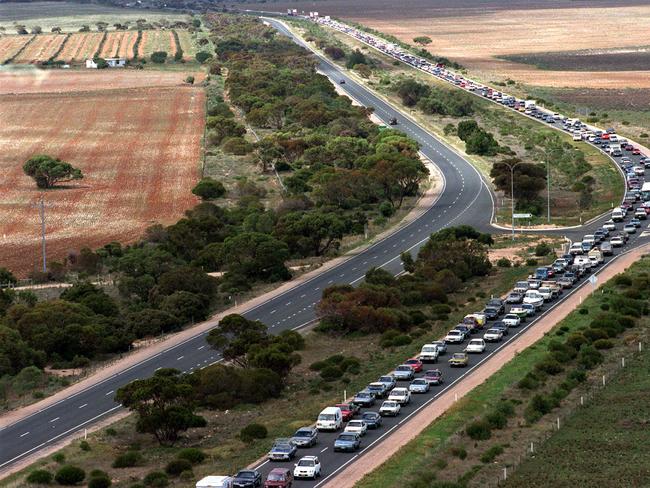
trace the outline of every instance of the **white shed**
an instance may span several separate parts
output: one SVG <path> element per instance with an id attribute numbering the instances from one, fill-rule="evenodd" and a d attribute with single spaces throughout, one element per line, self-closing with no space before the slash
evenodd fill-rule
<path id="1" fill-rule="evenodd" d="M 105 58 L 106 62 L 110 68 L 122 67 L 126 67 L 126 58 Z M 97 63 L 92 59 L 87 59 L 85 65 L 86 63 L 86 68 L 93 69 L 97 69 Z"/>

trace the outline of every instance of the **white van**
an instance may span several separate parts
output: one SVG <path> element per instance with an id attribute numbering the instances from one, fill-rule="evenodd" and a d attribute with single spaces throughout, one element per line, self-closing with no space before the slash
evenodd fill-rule
<path id="1" fill-rule="evenodd" d="M 614 222 L 622 222 L 624 219 L 625 215 L 622 209 L 621 208 L 617 208 L 612 211 L 611 218 Z"/>
<path id="2" fill-rule="evenodd" d="M 574 260 L 573 264 L 577 266 L 581 266 L 587 268 L 591 268 L 593 264 L 589 257 L 590 256 L 577 256 Z"/>
<path id="3" fill-rule="evenodd" d="M 228 476 L 207 476 L 202 479 L 195 484 L 196 488 L 233 488 L 233 478 Z"/>
<path id="4" fill-rule="evenodd" d="M 316 426 L 319 431 L 336 431 L 340 429 L 342 425 L 342 413 L 340 407 L 326 407 L 319 415 L 317 421 Z"/>

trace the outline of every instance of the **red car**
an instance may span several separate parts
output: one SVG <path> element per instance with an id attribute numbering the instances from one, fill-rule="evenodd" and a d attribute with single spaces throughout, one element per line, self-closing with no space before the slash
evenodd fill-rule
<path id="1" fill-rule="evenodd" d="M 416 373 L 421 372 L 423 368 L 423 364 L 420 360 L 416 358 L 412 358 L 404 362 L 403 364 L 409 365 L 413 370 Z"/>
<path id="2" fill-rule="evenodd" d="M 293 474 L 289 469 L 285 468 L 275 468 L 270 471 L 264 484 L 264 488 L 288 488 L 292 487 L 293 478 Z"/>
<path id="3" fill-rule="evenodd" d="M 435 385 L 439 385 L 443 383 L 443 379 L 442 374 L 440 370 L 436 369 L 437 370 L 430 370 L 426 371 L 424 375 L 424 379 L 428 381 L 431 386 L 431 384 Z"/>
<path id="4" fill-rule="evenodd" d="M 357 405 L 346 403 L 341 404 L 334 405 L 341 409 L 343 421 L 347 421 L 351 419 L 358 413 L 360 409 Z"/>
<path id="5" fill-rule="evenodd" d="M 640 149 L 639 148 L 635 148 L 632 150 L 632 154 L 635 155 L 640 155 L 641 153 Z"/>
<path id="6" fill-rule="evenodd" d="M 609 140 L 610 138 L 610 134 L 606 133 L 605 133 L 601 135 L 601 139 L 604 140 Z"/>
<path id="7" fill-rule="evenodd" d="M 634 148 L 634 146 L 630 144 L 628 144 L 625 146 L 625 150 L 628 151 L 632 151 Z"/>

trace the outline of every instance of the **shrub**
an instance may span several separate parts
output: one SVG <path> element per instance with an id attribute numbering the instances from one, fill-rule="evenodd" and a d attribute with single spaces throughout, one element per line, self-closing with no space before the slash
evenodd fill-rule
<path id="1" fill-rule="evenodd" d="M 538 262 L 537 259 L 532 258 L 528 258 L 526 261 L 526 266 L 537 266 Z"/>
<path id="2" fill-rule="evenodd" d="M 583 346 L 580 350 L 578 356 L 578 363 L 586 369 L 591 369 L 593 368 L 602 362 L 603 358 L 602 354 L 592 346 Z"/>
<path id="3" fill-rule="evenodd" d="M 512 263 L 511 262 L 508 258 L 504 257 L 503 257 L 496 261 L 497 266 L 503 268 L 507 268 L 511 267 Z"/>
<path id="4" fill-rule="evenodd" d="M 70 465 L 65 465 L 58 470 L 55 476 L 55 480 L 60 484 L 69 486 L 76 485 L 80 483 L 84 480 L 85 476 L 85 471 L 78 467 Z"/>
<path id="5" fill-rule="evenodd" d="M 151 61 L 158 64 L 162 64 L 165 63 L 167 56 L 167 52 L 161 51 L 156 51 L 158 52 L 153 52 L 150 57 Z"/>
<path id="6" fill-rule="evenodd" d="M 64 454 L 59 452 L 60 453 L 55 453 L 52 457 L 52 458 L 56 463 L 61 464 L 64 462 L 65 462 L 65 456 Z"/>
<path id="7" fill-rule="evenodd" d="M 210 177 L 203 177 L 192 190 L 193 194 L 199 197 L 203 200 L 210 200 L 218 198 L 223 196 L 226 194 L 226 190 L 224 186 L 221 182 L 214 179 Z"/>
<path id="8" fill-rule="evenodd" d="M 253 151 L 253 145 L 241 137 L 230 137 L 222 142 L 222 148 L 225 152 L 241 156 L 248 154 Z M 279 171 L 286 170 L 290 170 L 291 166 L 283 168 L 279 163 L 275 168 Z"/>
<path id="9" fill-rule="evenodd" d="M 450 453 L 454 456 L 462 460 L 466 459 L 467 455 L 467 450 L 463 447 L 453 447 L 450 449 Z"/>
<path id="10" fill-rule="evenodd" d="M 165 472 L 170 475 L 175 476 L 179 476 L 183 472 L 188 470 L 192 471 L 192 464 L 188 460 L 182 459 L 173 459 L 166 465 Z"/>
<path id="11" fill-rule="evenodd" d="M 581 369 L 577 369 L 569 373 L 568 378 L 568 379 L 573 380 L 579 383 L 584 382 L 586 379 L 586 372 Z"/>
<path id="12" fill-rule="evenodd" d="M 517 386 L 521 389 L 534 390 L 538 388 L 540 384 L 539 380 L 535 374 L 529 372 L 526 376 L 519 381 Z"/>
<path id="13" fill-rule="evenodd" d="M 481 455 L 480 461 L 487 464 L 493 461 L 498 455 L 502 454 L 504 450 L 501 445 L 495 445 L 490 448 Z"/>
<path id="14" fill-rule="evenodd" d="M 498 412 L 502 413 L 503 415 L 507 417 L 511 417 L 515 412 L 514 406 L 512 402 L 508 400 L 501 400 L 495 407 L 495 411 Z"/>
<path id="15" fill-rule="evenodd" d="M 27 476 L 26 481 L 32 484 L 50 484 L 53 478 L 52 474 L 48 471 L 42 469 L 38 469 L 33 471 Z"/>
<path id="16" fill-rule="evenodd" d="M 204 51 L 200 51 L 196 53 L 195 57 L 198 62 L 202 64 L 204 63 L 211 58 L 213 56 L 209 53 Z"/>
<path id="17" fill-rule="evenodd" d="M 589 314 L 589 310 L 586 308 L 580 308 L 578 312 L 579 314 L 584 315 L 585 315 Z"/>
<path id="18" fill-rule="evenodd" d="M 88 488 L 109 488 L 112 484 L 111 479 L 106 475 L 104 476 L 92 477 L 88 483 Z"/>
<path id="19" fill-rule="evenodd" d="M 266 438 L 268 434 L 268 430 L 264 425 L 256 423 L 252 423 L 241 429 L 240 434 L 240 438 L 245 442 L 251 442 L 255 439 L 261 439 Z"/>
<path id="20" fill-rule="evenodd" d="M 395 209 L 392 203 L 388 202 L 389 201 L 385 201 L 380 204 L 379 209 L 380 213 L 385 217 L 390 217 L 395 213 Z"/>
<path id="21" fill-rule="evenodd" d="M 111 436 L 116 436 L 117 434 L 117 433 L 116 429 L 108 427 L 105 431 L 106 435 Z"/>
<path id="22" fill-rule="evenodd" d="M 195 80 L 195 77 L 190 75 L 186 77 L 185 82 L 189 84 L 194 84 Z"/>
<path id="23" fill-rule="evenodd" d="M 124 468 L 133 467 L 138 465 L 142 463 L 143 459 L 142 455 L 138 451 L 131 450 L 117 456 L 113 462 L 112 465 L 113 468 Z"/>
<path id="24" fill-rule="evenodd" d="M 504 429 L 507 425 L 507 418 L 502 412 L 494 411 L 485 416 L 485 420 L 491 428 L 496 429 Z"/>
<path id="25" fill-rule="evenodd" d="M 563 371 L 562 365 L 556 360 L 552 358 L 548 357 L 535 365 L 535 369 L 543 372 L 550 375 L 554 375 L 558 374 Z"/>
<path id="26" fill-rule="evenodd" d="M 90 478 L 99 477 L 108 477 L 108 475 L 106 472 L 99 469 L 95 469 L 91 471 L 89 475 Z"/>
<path id="27" fill-rule="evenodd" d="M 469 437 L 474 440 L 488 440 L 491 436 L 491 430 L 490 426 L 486 421 L 482 420 L 478 420 L 473 422 L 466 427 L 466 432 Z"/>
<path id="28" fill-rule="evenodd" d="M 338 367 L 333 365 L 328 364 L 320 371 L 320 375 L 323 380 L 328 381 L 335 381 L 340 378 L 343 374 L 342 370 Z"/>
<path id="29" fill-rule="evenodd" d="M 204 452 L 197 448 L 183 448 L 177 455 L 177 459 L 185 459 L 189 461 L 193 464 L 200 464 L 205 460 L 206 456 Z"/>
<path id="30" fill-rule="evenodd" d="M 143 481 L 145 486 L 153 487 L 155 488 L 159 488 L 168 486 L 169 482 L 168 478 L 166 474 L 162 472 L 155 471 L 147 474 Z"/>
<path id="31" fill-rule="evenodd" d="M 606 349 L 611 349 L 614 345 L 612 341 L 608 339 L 597 339 L 593 344 L 594 347 L 599 350 Z"/>
<path id="32" fill-rule="evenodd" d="M 90 445 L 86 440 L 82 440 L 79 445 L 80 449 L 83 451 L 90 451 L 91 449 Z"/>
<path id="33" fill-rule="evenodd" d="M 553 403 L 547 397 L 537 394 L 531 399 L 529 404 L 526 408 L 524 412 L 524 417 L 528 423 L 533 423 L 540 419 L 544 415 L 550 412 L 553 407 Z"/>
<path id="34" fill-rule="evenodd" d="M 552 253 L 553 252 L 553 248 L 546 241 L 542 241 L 536 245 L 534 253 L 535 253 L 535 256 L 539 257 L 546 256 Z"/>

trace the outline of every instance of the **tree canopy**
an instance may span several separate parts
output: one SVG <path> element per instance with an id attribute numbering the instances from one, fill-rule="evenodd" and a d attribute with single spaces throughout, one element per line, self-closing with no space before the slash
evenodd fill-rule
<path id="1" fill-rule="evenodd" d="M 75 168 L 71 165 L 59 159 L 46 155 L 37 155 L 32 157 L 24 163 L 23 168 L 25 174 L 33 178 L 39 188 L 48 189 L 59 183 L 82 179 L 83 175 L 80 169 Z"/>

